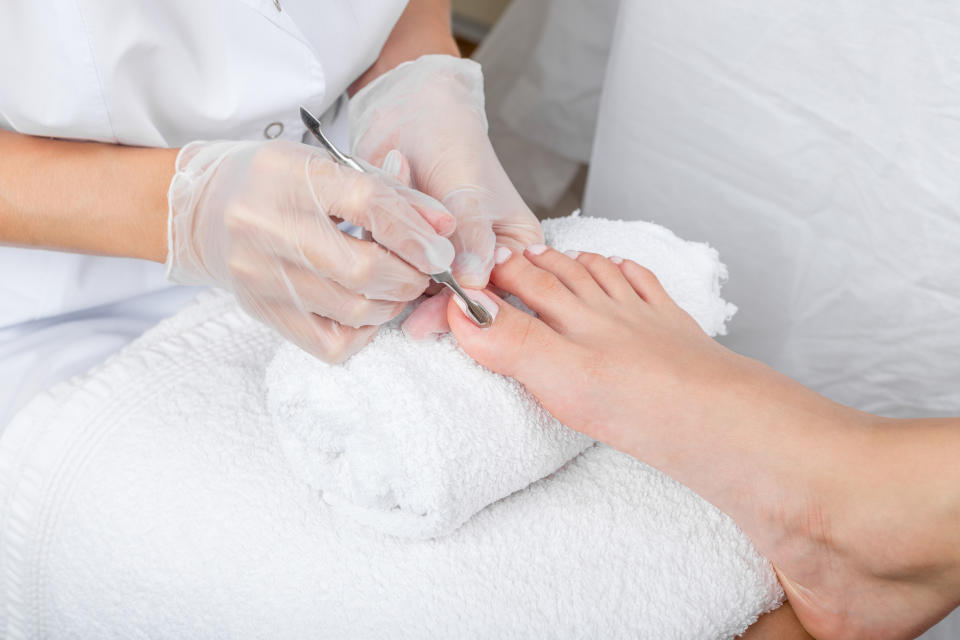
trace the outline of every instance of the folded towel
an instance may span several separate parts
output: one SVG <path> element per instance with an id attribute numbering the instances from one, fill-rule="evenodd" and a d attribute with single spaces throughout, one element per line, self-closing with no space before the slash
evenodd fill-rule
<path id="1" fill-rule="evenodd" d="M 326 503 L 359 522 L 394 536 L 425 538 L 448 534 L 484 507 L 552 473 L 591 444 L 591 440 L 559 424 L 519 383 L 482 368 L 459 349 L 452 336 L 424 342 L 409 341 L 400 330 L 399 320 L 384 327 L 371 345 L 343 365 L 327 365 L 290 344 L 281 347 L 267 371 L 268 404 L 284 451 L 297 474 L 318 490 Z M 721 333 L 735 308 L 720 297 L 720 284 L 726 273 L 714 250 L 703 244 L 683 241 L 664 228 L 650 223 L 615 221 L 574 216 L 544 222 L 546 241 L 560 250 L 577 249 L 632 259 L 654 270 L 667 290 L 711 335 Z"/>
<path id="2" fill-rule="evenodd" d="M 651 468 L 606 447 L 592 446 L 559 472 L 483 510 L 450 536 L 421 542 L 382 535 L 338 515 L 292 474 L 279 448 L 265 401 L 264 372 L 279 343 L 274 334 L 246 317 L 228 297 L 208 297 L 151 330 L 97 370 L 45 393 L 17 415 L 0 441 L 0 637 L 7 640 L 85 638 L 297 639 L 308 638 L 392 639 L 631 638 L 708 640 L 733 637 L 783 599 L 773 572 L 731 520 L 690 491 Z"/>

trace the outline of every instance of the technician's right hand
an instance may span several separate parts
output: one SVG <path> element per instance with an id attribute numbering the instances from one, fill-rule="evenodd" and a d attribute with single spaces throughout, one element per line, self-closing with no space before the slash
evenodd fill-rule
<path id="1" fill-rule="evenodd" d="M 246 142 L 193 142 L 180 151 L 169 193 L 168 277 L 181 284 L 208 284 L 231 291 L 248 314 L 269 325 L 307 351 L 328 362 L 342 362 L 369 342 L 382 324 L 396 316 L 430 284 L 426 274 L 450 269 L 454 256 L 453 246 L 445 237 L 454 231 L 455 221 L 449 213 L 381 173 L 370 175 L 340 166 L 319 149 L 288 141 Z M 354 238 L 337 229 L 341 219 L 369 230 L 376 243 Z"/>

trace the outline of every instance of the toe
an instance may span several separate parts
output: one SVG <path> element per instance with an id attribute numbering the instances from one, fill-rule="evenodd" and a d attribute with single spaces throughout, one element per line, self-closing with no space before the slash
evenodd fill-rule
<path id="1" fill-rule="evenodd" d="M 403 323 L 401 329 L 406 336 L 415 341 L 428 340 L 450 332 L 446 316 L 446 307 L 449 300 L 449 291 L 443 291 L 423 301 L 410 315 Z"/>
<path id="2" fill-rule="evenodd" d="M 578 256 L 577 262 L 583 266 L 608 296 L 623 303 L 637 298 L 637 294 L 614 259 L 607 258 L 599 254 L 583 252 Z"/>
<path id="3" fill-rule="evenodd" d="M 623 260 L 619 267 L 619 269 L 634 291 L 650 304 L 656 305 L 672 301 L 655 274 L 650 270 L 630 260 Z"/>
<path id="4" fill-rule="evenodd" d="M 566 326 L 564 319 L 581 306 L 580 300 L 556 275 L 530 262 L 523 254 L 513 251 L 509 255 L 505 255 L 506 248 L 501 247 L 496 258 L 500 261 L 491 274 L 491 282 L 497 287 L 518 297 L 552 327 L 559 328 Z"/>
<path id="5" fill-rule="evenodd" d="M 466 316 L 452 298 L 446 307 L 447 319 L 451 331 L 465 351 L 482 365 L 495 372 L 526 382 L 525 378 L 536 373 L 530 367 L 541 360 L 544 354 L 551 353 L 561 340 L 560 336 L 542 321 L 506 303 L 489 291 L 481 292 L 487 301 L 479 300 L 485 306 L 493 303 L 498 309 L 491 327 L 481 328 Z"/>
<path id="6" fill-rule="evenodd" d="M 575 258 L 541 244 L 528 247 L 524 253 L 524 257 L 536 266 L 553 274 L 572 292 L 577 296 L 590 302 L 594 301 L 600 296 L 606 295 L 600 286 L 584 265 L 578 262 Z"/>

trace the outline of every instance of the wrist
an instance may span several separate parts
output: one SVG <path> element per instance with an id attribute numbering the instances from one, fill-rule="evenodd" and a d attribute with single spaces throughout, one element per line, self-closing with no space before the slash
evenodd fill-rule
<path id="1" fill-rule="evenodd" d="M 410 42 L 408 46 L 400 46 L 383 53 L 372 66 L 365 71 L 348 89 L 348 95 L 352 97 L 363 88 L 384 74 L 407 62 L 412 62 L 425 55 L 448 55 L 460 58 L 455 42 L 451 37 L 448 42 L 443 38 L 438 37 L 432 43 L 419 41 Z"/>
<path id="2" fill-rule="evenodd" d="M 412 1 L 396 24 L 376 61 L 348 88 L 348 93 L 351 97 L 368 84 L 385 73 L 406 62 L 414 60 L 424 55 L 437 54 L 460 57 L 459 49 L 452 35 L 448 3 Z"/>
<path id="3" fill-rule="evenodd" d="M 856 492 L 847 470 L 859 468 L 872 442 L 869 416 L 830 401 L 757 361 L 723 350 L 727 352 L 716 369 L 704 372 L 697 384 L 699 391 L 690 395 L 698 400 L 684 429 L 689 433 L 684 440 L 689 451 L 676 451 L 673 464 L 684 467 L 681 473 L 666 472 L 686 484 L 731 517 L 748 533 L 763 554 L 773 558 L 804 551 L 815 541 L 823 540 L 831 523 L 819 520 L 815 515 L 830 521 Z"/>
<path id="4" fill-rule="evenodd" d="M 155 211 L 158 233 L 154 236 L 153 251 L 154 260 L 164 264 L 168 260 L 169 248 L 169 222 L 170 214 L 169 191 L 176 169 L 176 163 L 180 149 L 173 149 L 167 150 L 158 177 Z"/>
<path id="5" fill-rule="evenodd" d="M 161 263 L 166 262 L 168 250 L 168 220 L 169 214 L 168 191 L 174 175 L 178 149 L 137 149 L 139 153 L 131 154 L 129 169 L 133 169 L 141 178 L 141 188 L 139 192 L 143 214 L 140 218 L 131 220 L 129 236 L 133 239 L 129 252 L 135 257 Z"/>

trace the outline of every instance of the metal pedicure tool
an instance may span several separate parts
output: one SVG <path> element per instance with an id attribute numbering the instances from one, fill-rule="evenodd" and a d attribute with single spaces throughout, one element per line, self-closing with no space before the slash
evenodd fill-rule
<path id="1" fill-rule="evenodd" d="M 449 270 L 434 274 L 428 274 L 432 280 L 449 288 L 465 306 L 472 320 L 481 327 L 488 327 L 492 322 L 492 318 L 489 312 L 481 305 L 470 298 L 456 280 Z M 303 107 L 301 105 L 300 110 L 301 119 L 308 129 L 336 162 L 353 169 L 365 173 L 369 173 L 361 164 L 348 155 L 340 151 L 324 134 L 319 120 Z"/>

